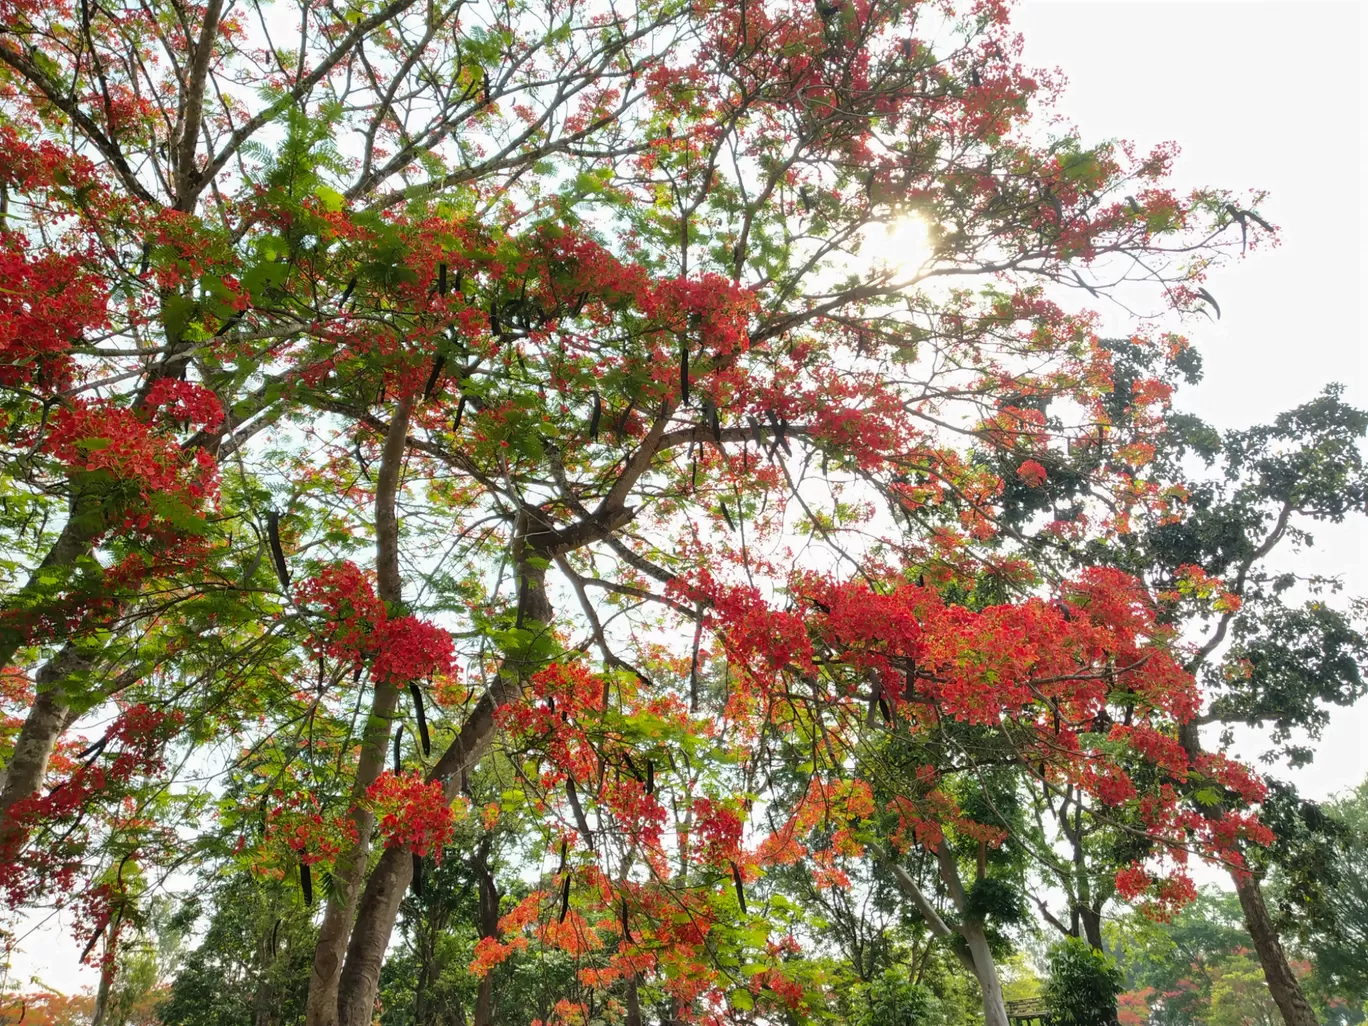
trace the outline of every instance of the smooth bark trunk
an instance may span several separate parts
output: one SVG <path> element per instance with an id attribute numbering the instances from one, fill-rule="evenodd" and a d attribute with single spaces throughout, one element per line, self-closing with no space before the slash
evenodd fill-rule
<path id="1" fill-rule="evenodd" d="M 1009 1026 L 1001 984 L 981 923 L 969 922 L 958 928 L 964 938 L 973 964 L 973 970 L 981 989 L 986 1026 Z"/>
<path id="2" fill-rule="evenodd" d="M 935 850 L 941 877 L 959 914 L 965 921 L 955 929 L 965 939 L 972 970 L 980 985 L 987 1026 L 1009 1026 L 1000 982 L 993 957 L 988 946 L 982 922 L 967 918 L 968 899 L 959 871 L 955 856 L 943 838 Z"/>
<path id="3" fill-rule="evenodd" d="M 361 899 L 347 954 L 338 996 L 338 1026 L 370 1026 L 375 1002 L 378 993 L 380 972 L 397 917 L 400 902 L 411 879 L 412 861 L 406 849 L 390 848 L 384 852 L 369 879 Z M 431 780 L 442 780 L 447 800 L 453 800 L 460 791 L 462 779 L 486 752 L 496 733 L 495 710 L 520 695 L 522 682 L 528 668 L 508 661 L 504 664 L 490 689 L 480 699 L 455 740 L 427 777 Z M 545 570 L 520 561 L 519 622 L 525 626 L 549 624 L 553 614 L 545 593 Z"/>
<path id="4" fill-rule="evenodd" d="M 9 815 L 12 806 L 40 792 L 55 743 L 75 719 L 62 684 L 71 675 L 90 670 L 91 660 L 69 643 L 38 672 L 36 682 L 37 694 L 18 736 L 3 775 L 3 783 L 0 787 L 0 858 L 16 859 L 25 841 L 26 830 Z"/>
<path id="5" fill-rule="evenodd" d="M 981 922 L 968 922 L 952 927 L 941 918 L 928 898 L 908 872 L 895 862 L 889 864 L 900 887 L 912 899 L 934 936 L 950 942 L 951 949 L 965 967 L 974 975 L 980 986 L 987 1026 L 1009 1026 L 1000 982 Z M 962 913 L 965 903 L 965 893 L 949 850 L 943 843 L 937 853 L 941 874 L 953 901 Z M 961 937 L 965 943 L 962 947 L 955 942 Z"/>
<path id="6" fill-rule="evenodd" d="M 375 816 L 360 803 L 370 785 L 385 771 L 392 722 L 398 699 L 398 689 L 389 682 L 377 683 L 363 738 L 352 790 L 349 816 L 356 830 L 356 843 L 336 860 L 332 875 L 332 885 L 316 945 L 306 1008 L 306 1026 L 332 1026 L 337 1022 L 342 971 L 349 937 L 353 932 L 358 897 L 369 859 Z M 402 400 L 397 406 L 382 451 L 375 496 L 377 592 L 394 613 L 402 604 L 402 580 L 399 573 L 396 501 L 411 402 Z M 407 856 L 400 897 L 408 884 L 413 869 Z"/>
<path id="7" fill-rule="evenodd" d="M 1318 1020 L 1290 966 L 1273 923 L 1268 913 L 1259 881 L 1251 876 L 1240 876 L 1231 873 L 1244 915 L 1246 925 L 1262 965 L 1269 990 L 1287 1026 L 1317 1026 Z"/>

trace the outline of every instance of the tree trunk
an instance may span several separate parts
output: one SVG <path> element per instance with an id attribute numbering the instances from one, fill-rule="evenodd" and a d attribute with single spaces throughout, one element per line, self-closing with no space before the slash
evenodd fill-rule
<path id="1" fill-rule="evenodd" d="M 1246 925 L 1262 965 L 1269 990 L 1287 1026 L 1317 1026 L 1318 1020 L 1289 964 L 1276 930 L 1268 913 L 1258 880 L 1251 875 L 1242 876 L 1231 873 L 1244 915 Z"/>
<path id="2" fill-rule="evenodd" d="M 1099 909 L 1092 907 L 1081 905 L 1077 908 L 1086 941 L 1094 950 L 1105 951 L 1101 929 L 1101 914 Z"/>
<path id="3" fill-rule="evenodd" d="M 1273 923 L 1267 911 L 1259 882 L 1253 876 L 1245 876 L 1232 872 L 1231 876 L 1243 910 L 1247 929 L 1254 943 L 1270 993 L 1278 1007 L 1286 1026 L 1317 1026 L 1317 1019 L 1288 961 Z M 1194 723 L 1180 725 L 1179 739 L 1190 760 L 1195 760 L 1202 752 L 1198 725 Z"/>
<path id="4" fill-rule="evenodd" d="M 370 1026 L 379 985 L 380 971 L 396 921 L 399 905 L 412 876 L 412 860 L 406 848 L 387 848 L 374 869 L 360 901 L 338 993 L 338 1026 Z M 496 734 L 495 710 L 519 696 L 523 681 L 530 667 L 508 660 L 489 689 L 480 699 L 451 745 L 428 775 L 429 780 L 442 780 L 447 801 L 454 800 L 460 790 L 462 777 L 480 760 Z M 528 564 L 522 558 L 521 545 L 515 536 L 520 571 L 519 624 L 549 625 L 553 614 L 545 592 L 545 570 Z"/>
<path id="5" fill-rule="evenodd" d="M 983 928 L 981 923 L 970 921 L 957 928 L 965 939 L 973 965 L 973 970 L 981 989 L 986 1026 L 1009 1026 L 1001 985 Z"/>
<path id="6" fill-rule="evenodd" d="M 500 894 L 488 864 L 491 840 L 487 834 L 479 846 L 474 861 L 474 870 L 478 877 L 477 925 L 480 938 L 497 938 L 499 934 Z M 494 1015 L 494 980 L 492 970 L 482 977 L 478 986 L 473 1026 L 492 1026 Z"/>
<path id="7" fill-rule="evenodd" d="M 103 519 L 89 509 L 82 510 L 83 501 L 80 496 L 72 496 L 67 523 L 47 554 L 26 583 L 8 602 L 10 616 L 0 618 L 0 666 L 9 666 L 18 650 L 30 644 L 29 632 L 32 622 L 21 615 L 16 615 L 18 611 L 41 607 L 41 598 L 49 585 L 44 582 L 43 571 L 56 567 L 70 567 L 81 557 L 90 553 L 93 546 L 93 540 L 103 529 Z"/>
<path id="8" fill-rule="evenodd" d="M 352 789 L 349 816 L 356 830 L 356 843 L 337 858 L 332 875 L 332 886 L 317 940 L 306 1006 L 306 1026 L 332 1026 L 337 1022 L 340 979 L 361 885 L 365 877 L 375 816 L 360 803 L 368 788 L 384 772 L 393 718 L 398 699 L 398 689 L 389 682 L 377 683 L 362 739 L 362 745 Z M 375 501 L 377 593 L 393 613 L 402 606 L 402 584 L 398 560 L 398 529 L 395 505 L 412 401 L 404 400 L 398 403 L 384 443 L 377 478 Z M 407 859 L 400 898 L 413 870 Z"/>
<path id="9" fill-rule="evenodd" d="M 889 864 L 901 889 L 913 900 L 934 936 L 951 942 L 951 950 L 980 983 L 986 1026 L 1009 1026 L 1000 982 L 982 924 L 971 921 L 952 927 L 945 923 L 911 875 L 895 862 Z M 942 878 L 956 906 L 962 914 L 967 903 L 965 892 L 949 848 L 942 841 L 936 852 Z M 963 938 L 965 947 L 957 946 L 955 938 Z"/>
<path id="10" fill-rule="evenodd" d="M 995 963 L 988 945 L 982 922 L 967 917 L 968 900 L 954 855 L 946 841 L 942 838 L 935 851 L 941 878 L 957 910 L 964 922 L 955 929 L 966 941 L 971 969 L 980 985 L 987 1026 L 1009 1026 L 1000 981 L 996 972 Z"/>
<path id="11" fill-rule="evenodd" d="M 337 1020 L 340 975 L 356 908 L 357 899 L 369 857 L 371 837 L 374 829 L 374 815 L 358 803 L 366 790 L 384 770 L 391 722 L 398 697 L 397 689 L 390 685 L 378 685 L 365 731 L 361 754 L 352 790 L 351 820 L 356 830 L 357 842 L 337 858 L 332 875 L 332 886 L 317 940 L 306 1008 L 306 1026 L 332 1026 Z M 406 874 L 399 894 L 408 886 L 412 868 L 406 859 Z"/>
<path id="12" fill-rule="evenodd" d="M 642 1026 L 641 1011 L 637 976 L 634 974 L 628 977 L 626 988 L 626 1007 L 625 1026 Z"/>
<path id="13" fill-rule="evenodd" d="M 101 974 L 91 1018 L 91 1026 L 104 1026 L 108 1013 L 112 981 L 115 973 L 118 932 L 117 921 L 110 923 L 106 928 L 105 955 L 101 965 Z"/>
<path id="14" fill-rule="evenodd" d="M 55 743 L 76 718 L 67 701 L 62 682 L 73 674 L 90 670 L 91 659 L 69 643 L 38 672 L 36 682 L 37 696 L 26 717 L 4 771 L 3 783 L 0 787 L 0 857 L 8 861 L 17 858 L 26 838 L 24 827 L 10 817 L 10 810 L 15 804 L 36 794 L 40 790 Z"/>

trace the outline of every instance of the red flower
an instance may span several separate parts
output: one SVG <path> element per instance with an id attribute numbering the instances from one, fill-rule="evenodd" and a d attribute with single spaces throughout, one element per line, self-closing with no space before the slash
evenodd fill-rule
<path id="1" fill-rule="evenodd" d="M 377 682 L 387 681 L 393 684 L 404 684 L 436 674 L 448 674 L 453 672 L 454 645 L 449 633 L 436 625 L 412 616 L 407 616 L 385 622 L 377 631 L 374 642 L 377 652 L 372 667 L 372 678 Z"/>
<path id="2" fill-rule="evenodd" d="M 1026 460 L 1020 464 L 1017 470 L 1017 475 L 1024 483 L 1033 488 L 1042 485 L 1047 478 L 1047 473 L 1044 467 L 1038 462 L 1034 460 Z"/>

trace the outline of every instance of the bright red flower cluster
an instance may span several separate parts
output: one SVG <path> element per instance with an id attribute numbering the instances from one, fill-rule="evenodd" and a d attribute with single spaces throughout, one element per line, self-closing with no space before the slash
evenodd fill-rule
<path id="1" fill-rule="evenodd" d="M 295 599 L 300 605 L 321 607 L 322 621 L 316 625 L 309 639 L 310 647 L 316 652 L 333 658 L 359 661 L 362 655 L 372 644 L 371 639 L 376 629 L 386 621 L 385 605 L 376 595 L 369 576 L 353 562 L 344 561 L 325 567 L 295 587 Z"/>
<path id="2" fill-rule="evenodd" d="M 79 400 L 55 414 L 45 445 L 48 451 L 73 470 L 88 472 L 106 471 L 116 479 L 136 483 L 144 495 L 159 493 L 175 496 L 194 508 L 217 493 L 218 471 L 213 457 L 203 449 L 196 449 L 194 460 L 188 463 L 183 459 L 181 447 L 173 440 L 154 433 L 146 422 L 132 411 L 106 403 Z"/>
<path id="3" fill-rule="evenodd" d="M 71 775 L 51 788 L 46 795 L 34 794 L 14 804 L 8 812 L 19 829 L 6 834 L 6 851 L 0 851 L 0 883 L 12 908 L 49 886 L 61 889 L 69 887 L 80 864 L 49 860 L 33 861 L 44 853 L 23 850 L 28 830 L 37 822 L 75 821 L 88 814 L 95 803 L 119 801 L 133 785 L 136 778 L 157 772 L 163 768 L 162 750 L 168 738 L 183 721 L 182 712 L 164 713 L 144 705 L 133 705 L 123 709 L 84 761 L 77 764 Z"/>
<path id="4" fill-rule="evenodd" d="M 387 771 L 367 788 L 366 797 L 372 804 L 378 820 L 378 827 L 387 847 L 403 847 L 420 856 L 432 855 L 439 860 L 443 847 L 453 834 L 455 818 L 439 781 L 426 782 L 418 772 L 397 775 Z"/>
<path id="5" fill-rule="evenodd" d="M 351 562 L 345 561 L 330 565 L 297 586 L 294 596 L 301 605 L 321 607 L 322 618 L 308 638 L 310 647 L 319 654 L 359 664 L 370 657 L 372 680 L 398 685 L 437 675 L 454 674 L 454 643 L 449 633 L 439 626 L 411 615 L 389 619 L 384 602 L 376 595 L 369 575 Z"/>
<path id="6" fill-rule="evenodd" d="M 741 844 L 744 828 L 743 818 L 737 810 L 726 803 L 706 798 L 699 798 L 693 802 L 694 828 L 702 842 L 701 856 L 706 865 L 721 866 L 741 860 Z"/>
<path id="7" fill-rule="evenodd" d="M 161 378 L 154 383 L 148 394 L 147 405 L 153 409 L 162 410 L 171 420 L 207 429 L 218 427 L 224 419 L 224 411 L 218 398 L 211 390 L 192 382 L 171 378 Z"/>
<path id="8" fill-rule="evenodd" d="M 27 239 L 15 232 L 0 232 L 0 280 L 6 284 L 0 291 L 0 385 L 8 387 L 23 385 L 55 390 L 67 387 L 71 382 L 72 365 L 68 350 L 89 330 L 102 328 L 106 325 L 108 296 L 101 280 L 85 271 L 80 257 L 46 253 L 35 259 L 27 253 Z"/>
<path id="9" fill-rule="evenodd" d="M 305 797 L 291 796 L 284 805 L 272 809 L 268 814 L 264 845 L 269 849 L 279 844 L 294 853 L 302 864 L 311 865 L 321 862 L 332 862 L 342 850 L 354 844 L 357 837 L 355 825 L 348 816 L 322 816 L 311 796 Z"/>
<path id="10" fill-rule="evenodd" d="M 436 625 L 413 616 L 406 616 L 384 622 L 373 637 L 373 647 L 376 653 L 371 670 L 372 678 L 378 683 L 404 684 L 436 674 L 450 674 L 454 667 L 454 643 L 449 633 Z"/>

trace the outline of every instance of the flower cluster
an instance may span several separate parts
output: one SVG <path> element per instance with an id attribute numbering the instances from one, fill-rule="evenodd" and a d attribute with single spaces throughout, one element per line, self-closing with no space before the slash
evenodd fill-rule
<path id="1" fill-rule="evenodd" d="M 81 337 L 87 330 L 101 328 L 106 324 L 108 295 L 101 281 L 84 270 L 81 258 L 50 253 L 34 258 L 27 252 L 28 242 L 21 234 L 0 231 L 0 280 L 6 283 L 0 294 L 0 385 L 11 387 L 22 385 L 50 389 L 62 389 L 71 383 L 72 363 L 69 352 L 72 341 Z"/>
<path id="2" fill-rule="evenodd" d="M 176 497 L 193 508 L 216 495 L 218 478 L 217 465 L 212 456 L 200 448 L 188 462 L 183 458 L 180 445 L 173 440 L 153 432 L 148 424 L 133 411 L 106 403 L 78 400 L 55 414 L 45 445 L 48 451 L 72 470 L 91 473 L 104 471 L 117 480 L 135 483 L 144 496 L 159 492 Z"/>
<path id="3" fill-rule="evenodd" d="M 702 842 L 701 854 L 704 863 L 713 866 L 724 866 L 728 863 L 738 861 L 742 853 L 741 844 L 744 828 L 743 818 L 737 810 L 727 803 L 700 797 L 693 802 L 694 827 Z"/>
<path id="4" fill-rule="evenodd" d="M 146 402 L 149 408 L 161 411 L 172 420 L 207 429 L 218 427 L 224 419 L 224 411 L 218 398 L 211 390 L 192 382 L 171 378 L 162 378 L 157 380 L 149 391 Z"/>
<path id="5" fill-rule="evenodd" d="M 376 682 L 402 685 L 433 675 L 449 676 L 455 673 L 453 640 L 447 630 L 414 616 L 389 617 L 384 603 L 376 594 L 369 576 L 352 562 L 345 561 L 327 566 L 295 588 L 296 601 L 302 605 L 318 607 L 322 615 L 307 640 L 310 647 L 319 654 L 359 664 L 371 657 L 371 675 Z"/>
<path id="6" fill-rule="evenodd" d="M 405 616 L 384 622 L 373 636 L 373 647 L 376 653 L 372 666 L 372 678 L 378 683 L 403 684 L 436 674 L 449 675 L 454 669 L 454 644 L 449 633 L 436 625 L 412 616 Z"/>
<path id="7" fill-rule="evenodd" d="M 370 638 L 387 617 L 384 603 L 377 597 L 368 575 L 352 562 L 342 561 L 325 567 L 296 586 L 295 599 L 300 605 L 320 607 L 322 616 L 310 636 L 309 645 L 317 653 L 340 659 L 357 659 L 370 645 Z"/>
<path id="8" fill-rule="evenodd" d="M 444 845 L 451 837 L 457 820 L 439 781 L 425 782 L 420 773 L 396 774 L 387 771 L 368 787 L 366 795 L 377 817 L 379 830 L 387 847 L 403 847 L 420 856 L 432 855 L 439 860 Z"/>
<path id="9" fill-rule="evenodd" d="M 357 836 L 354 822 L 347 816 L 324 816 L 311 796 L 290 796 L 284 803 L 268 810 L 264 846 L 267 850 L 284 848 L 293 854 L 293 858 L 306 865 L 332 862 L 342 851 L 355 843 Z"/>

